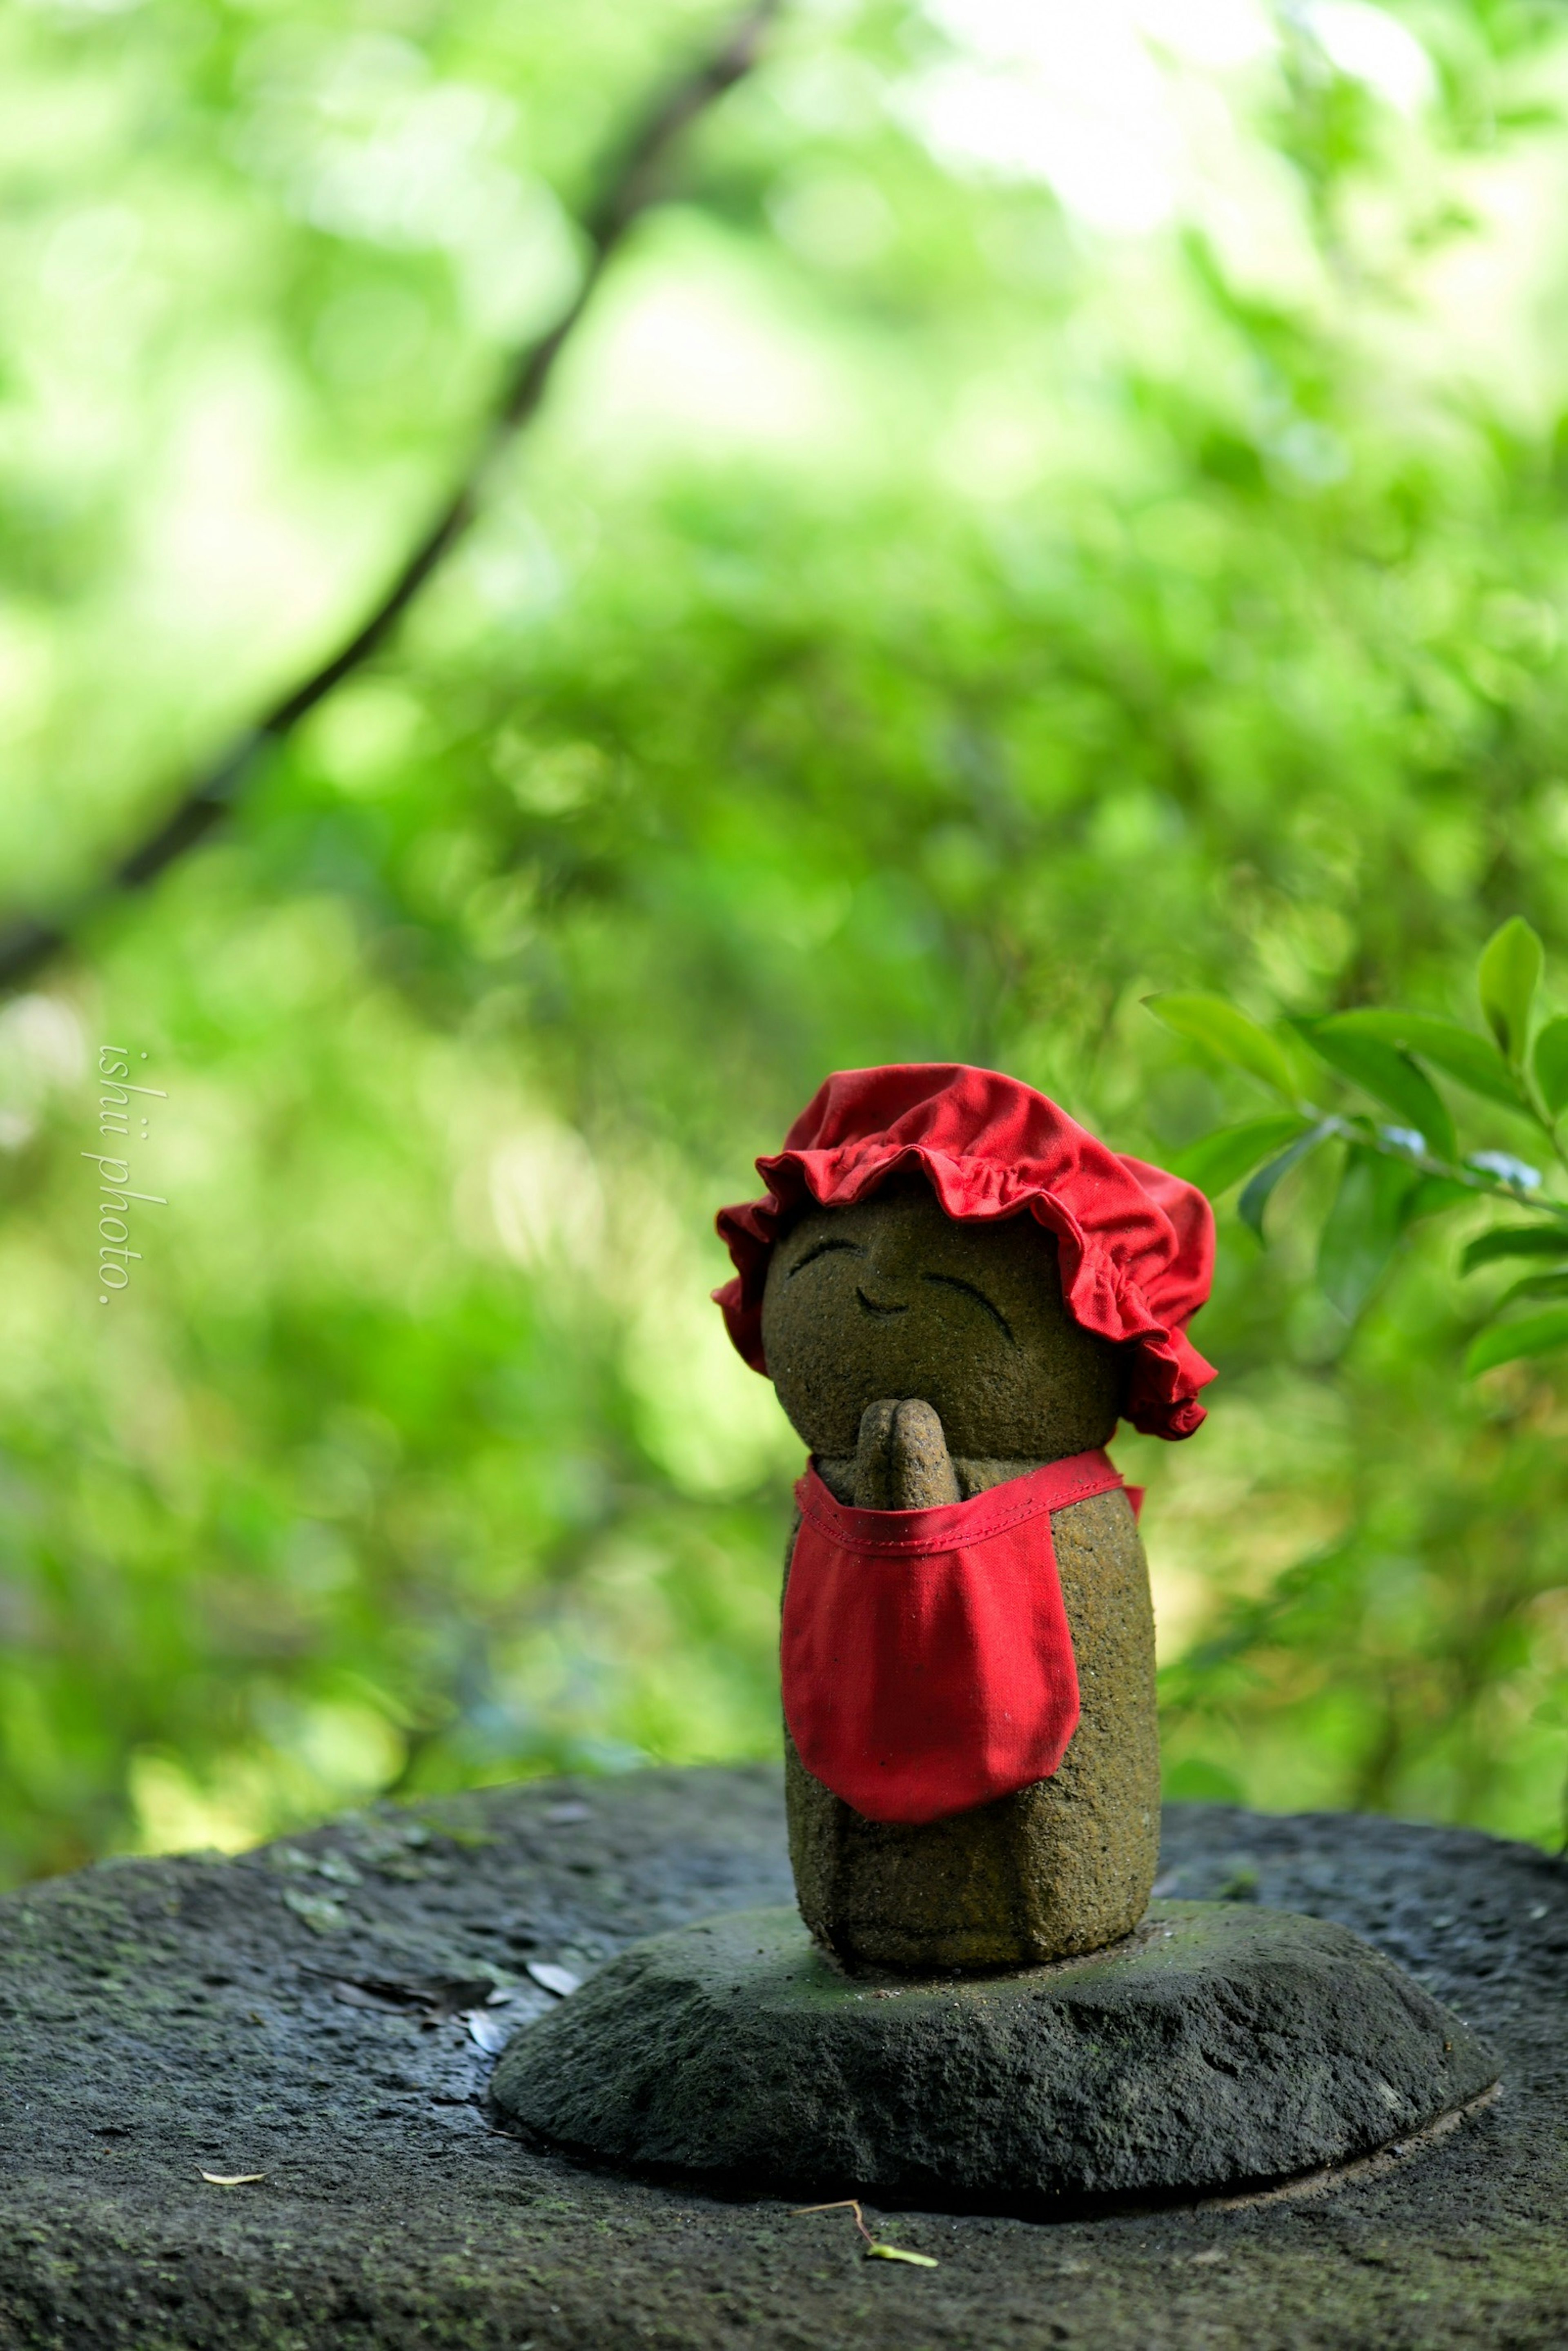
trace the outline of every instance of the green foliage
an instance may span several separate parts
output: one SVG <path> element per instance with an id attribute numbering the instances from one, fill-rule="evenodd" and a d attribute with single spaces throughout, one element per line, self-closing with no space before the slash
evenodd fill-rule
<path id="1" fill-rule="evenodd" d="M 1174 1034 L 1192 1039 L 1220 1061 L 1232 1063 L 1288 1101 L 1294 1102 L 1297 1095 L 1296 1077 L 1287 1054 L 1273 1037 L 1233 1006 L 1215 996 L 1174 994 L 1150 999 L 1150 1008 Z"/>
<path id="2" fill-rule="evenodd" d="M 1555 1259 L 1563 1254 L 1562 1234 L 1555 1226 L 1505 1226 L 1491 1228 L 1469 1239 L 1461 1252 L 1460 1270 L 1467 1273 L 1480 1266 L 1511 1257 L 1542 1257 Z"/>
<path id="3" fill-rule="evenodd" d="M 1352 1011 L 1336 1017 L 1337 1031 L 1384 1040 L 1418 1055 L 1435 1070 L 1454 1079 L 1468 1090 L 1513 1112 L 1525 1105 L 1520 1086 L 1490 1040 L 1451 1020 L 1423 1015 L 1375 1008 Z"/>
<path id="4" fill-rule="evenodd" d="M 1411 1196 L 1418 1178 L 1411 1166 L 1356 1143 L 1347 1148 L 1338 1189 L 1321 1234 L 1316 1270 L 1323 1290 L 1347 1322 L 1354 1322 L 1370 1299 L 1394 1252 L 1408 1216 Z"/>
<path id="5" fill-rule="evenodd" d="M 1482 1040 L 1448 1024 L 1380 1008 L 1295 1021 L 1297 1030 L 1326 1066 L 1375 1104 L 1410 1122 L 1406 1127 L 1376 1126 L 1351 1102 L 1322 1118 L 1277 1155 L 1279 1122 L 1260 1121 L 1219 1129 L 1188 1147 L 1183 1165 L 1217 1196 L 1250 1174 L 1238 1207 L 1242 1220 L 1262 1239 L 1264 1208 L 1279 1182 L 1321 1144 L 1344 1144 L 1338 1186 L 1322 1228 L 1317 1255 L 1317 1281 L 1347 1324 L 1364 1311 L 1410 1225 L 1437 1209 L 1469 1209 L 1488 1196 L 1531 1205 L 1551 1223 L 1494 1228 L 1467 1242 L 1460 1263 L 1467 1272 L 1501 1258 L 1523 1254 L 1553 1259 L 1552 1270 L 1526 1277 L 1492 1301 L 1499 1313 L 1523 1299 L 1554 1295 L 1568 1280 L 1568 1204 L 1540 1194 L 1541 1174 L 1506 1151 L 1473 1149 L 1461 1162 L 1455 1122 L 1417 1056 L 1493 1102 L 1503 1094 Z M 1513 916 L 1488 942 L 1477 968 L 1477 993 L 1513 1066 L 1525 1061 L 1544 956 L 1538 935 Z M 1170 1027 L 1253 1077 L 1269 1065 L 1261 1048 L 1274 1044 L 1265 1030 L 1217 998 L 1153 999 L 1150 1008 Z M 1476 1332 L 1464 1353 L 1465 1370 L 1473 1374 L 1568 1344 L 1568 1312 L 1526 1316 Z M 1539 1103 L 1522 1085 L 1509 1082 L 1508 1105 L 1533 1121 L 1567 1173 L 1568 1160 L 1555 1141 L 1556 1111 L 1538 1077 Z M 1557 1047 L 1552 1039 L 1543 1061 L 1550 1074 Z M 1540 1033 L 1568 1029 L 1568 1020 L 1557 1020 Z"/>
<path id="6" fill-rule="evenodd" d="M 1353 1015 L 1301 1024 L 1312 1049 L 1334 1071 L 1422 1135 L 1437 1160 L 1452 1164 L 1458 1154 L 1453 1122 L 1432 1082 L 1409 1053 L 1358 1028 Z"/>
<path id="7" fill-rule="evenodd" d="M 1239 1198 L 1238 1211 L 1242 1222 L 1262 1239 L 1265 1209 L 1277 1186 L 1325 1136 L 1330 1130 L 1321 1122 L 1300 1133 L 1288 1148 L 1267 1162 L 1249 1181 Z"/>
<path id="8" fill-rule="evenodd" d="M 1568 1307 L 1524 1317 L 1481 1331 L 1466 1352 L 1466 1369 L 1474 1374 L 1510 1363 L 1552 1353 L 1568 1343 Z M 1507 1294 L 1510 1300 L 1521 1295 L 1518 1288 Z"/>
<path id="9" fill-rule="evenodd" d="M 1544 1024 L 1536 1036 L 1532 1054 L 1532 1067 L 1536 1090 L 1547 1115 L 1554 1122 L 1568 1104 L 1568 1018 L 1560 1017 Z"/>
<path id="10" fill-rule="evenodd" d="M 1514 915 L 1499 929 L 1482 955 L 1477 976 L 1480 1004 L 1500 1045 L 1514 1070 L 1523 1065 L 1529 1037 L 1531 1011 L 1542 972 L 1542 950 L 1539 937 L 1522 919 Z"/>
<path id="11" fill-rule="evenodd" d="M 1173 1170 L 1207 1193 L 1219 1196 L 1255 1167 L 1262 1156 L 1278 1152 L 1303 1134 L 1306 1123 L 1295 1114 L 1284 1113 L 1246 1121 L 1218 1129 L 1171 1156 Z"/>
<path id="12" fill-rule="evenodd" d="M 1108 80 L 1100 176 L 1051 183 L 1040 153 L 975 150 L 1061 86 L 1048 10 L 1024 32 L 893 4 L 796 13 L 766 71 L 723 103 L 571 346 L 539 426 L 488 478 L 477 527 L 387 647 L 276 754 L 232 825 L 0 1017 L 0 1869 L 23 1875 L 136 1844 L 243 1839 L 390 1786 L 413 1795 L 517 1771 L 777 1750 L 776 1587 L 796 1446 L 706 1301 L 727 1270 L 709 1224 L 829 1067 L 954 1056 L 1016 1070 L 1121 1148 L 1190 1171 L 1219 1202 L 1219 1276 L 1195 1337 L 1222 1374 L 1192 1444 L 1118 1447 L 1149 1495 L 1173 1784 L 1271 1803 L 1372 1802 L 1554 1836 L 1568 1745 L 1568 1423 L 1560 1356 L 1525 1354 L 1467 1379 L 1466 1350 L 1563 1311 L 1503 1291 L 1568 1264 L 1553 1139 L 1568 1061 L 1553 978 L 1568 944 L 1563 353 L 1551 172 L 1568 84 L 1568 30 L 1554 13 L 1452 0 L 1386 18 L 1399 90 L 1356 78 L 1302 12 L 1218 64 L 1171 27 Z M 91 10 L 41 4 L 1 17 L 0 871 L 18 901 L 44 904 L 153 824 L 179 778 L 353 623 L 465 462 L 510 350 L 553 318 L 576 280 L 574 215 L 645 91 L 712 38 L 717 6 L 222 6 Z M 133 1278 L 104 1308 L 94 1281 L 97 1047 L 117 1041 L 165 1096 L 134 1142 Z M 1186 172 L 1196 120 L 1235 126 Z"/>

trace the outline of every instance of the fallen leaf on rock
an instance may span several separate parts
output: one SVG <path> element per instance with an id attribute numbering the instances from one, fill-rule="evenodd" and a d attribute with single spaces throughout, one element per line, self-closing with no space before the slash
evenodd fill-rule
<path id="1" fill-rule="evenodd" d="M 288 1844 L 278 1844 L 266 1850 L 266 1859 L 268 1866 L 275 1871 L 309 1875 L 315 1872 L 316 1863 L 313 1857 L 299 1847 Z"/>
<path id="2" fill-rule="evenodd" d="M 465 2011 L 462 2019 L 473 2042 L 486 2053 L 497 2054 L 505 2047 L 515 2028 L 513 2023 L 491 2011 L 481 2010 Z"/>
<path id="3" fill-rule="evenodd" d="M 384 2013 L 400 2013 L 410 2004 L 406 2001 L 382 1996 L 351 1980 L 336 1979 L 331 1986 L 333 1997 L 347 2005 L 375 2010 Z"/>
<path id="4" fill-rule="evenodd" d="M 934 2268 L 940 2265 L 937 2259 L 873 2240 L 865 2224 L 860 2201 L 855 2199 L 843 2199 L 812 2207 L 798 2208 L 789 2217 L 801 2217 L 845 2209 L 852 2212 L 855 2227 L 865 2243 L 865 2258 L 875 2258 L 902 2262 L 911 2265 Z"/>
<path id="5" fill-rule="evenodd" d="M 370 1977 L 331 1979 L 333 1996 L 347 2005 L 392 2011 L 417 2011 L 433 2021 L 457 2015 L 497 1997 L 497 1989 L 490 1977 L 431 1976 L 415 1979 Z"/>
<path id="6" fill-rule="evenodd" d="M 225 2188 L 232 2188 L 243 2185 L 260 2183 L 267 2177 L 264 2174 L 217 2175 L 202 2169 L 200 2176 L 204 2181 Z"/>
<path id="7" fill-rule="evenodd" d="M 318 1855 L 315 1858 L 316 1874 L 333 1882 L 356 1886 L 363 1883 L 361 1874 L 344 1855 L 329 1851 Z"/>
<path id="8" fill-rule="evenodd" d="M 555 1963 L 528 1961 L 526 1966 L 528 1975 L 545 1990 L 559 1997 L 567 1997 L 580 1988 L 581 1979 L 570 1970 Z"/>
<path id="9" fill-rule="evenodd" d="M 342 1931 L 349 1924 L 348 1915 L 338 1902 L 328 1897 L 309 1895 L 290 1886 L 283 1889 L 283 1901 L 288 1908 L 316 1933 L 324 1935 Z"/>
<path id="10" fill-rule="evenodd" d="M 267 1864 L 274 1871 L 301 1875 L 315 1875 L 346 1885 L 360 1886 L 363 1881 L 361 1874 L 347 1857 L 329 1849 L 313 1852 L 291 1844 L 281 1844 L 267 1850 Z"/>

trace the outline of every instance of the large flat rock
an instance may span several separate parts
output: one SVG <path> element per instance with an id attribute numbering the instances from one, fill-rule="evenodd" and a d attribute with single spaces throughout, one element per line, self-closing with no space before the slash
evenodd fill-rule
<path id="1" fill-rule="evenodd" d="M 1233 2194 L 1368 2157 L 1472 2103 L 1498 2081 L 1488 2046 L 1402 1970 L 1340 1925 L 1247 1902 L 1183 1902 L 1156 1900 L 1135 1932 L 1103 1951 L 1046 1966 L 953 1979 L 841 1970 L 816 1948 L 792 1907 L 736 1911 L 635 1944 L 545 2018 L 519 2027 L 491 2084 L 495 2109 L 566 2148 L 643 2168 L 821 2198 L 867 2192 L 1061 2217 L 1062 2208 L 1197 2192 Z"/>
<path id="2" fill-rule="evenodd" d="M 934 2271 L 865 2260 L 847 2213 L 793 2218 L 784 2202 L 695 2192 L 580 2168 L 498 2131 L 486 2100 L 493 2043 L 550 2001 L 528 1963 L 582 1974 L 636 1938 L 727 1910 L 789 1900 L 779 1779 L 759 1769 L 538 1784 L 361 1815 L 248 1856 L 120 1864 L 28 1888 L 0 1904 L 0 2345 L 75 2351 L 975 2351 L 1077 2343 L 1098 2351 L 1345 2351 L 1345 2346 L 1561 2346 L 1568 2322 L 1568 1871 L 1542 1853 L 1470 1834 L 1350 1817 L 1265 1818 L 1225 1808 L 1177 1806 L 1167 1815 L 1161 1893 L 1177 1900 L 1240 1896 L 1342 1923 L 1380 1948 L 1497 2048 L 1504 2092 L 1440 2142 L 1385 2158 L 1318 2197 L 1043 2223 L 1015 2217 L 867 2208 L 874 2233 L 937 2257 Z M 227 2189 L 201 2173 L 266 2177 Z"/>

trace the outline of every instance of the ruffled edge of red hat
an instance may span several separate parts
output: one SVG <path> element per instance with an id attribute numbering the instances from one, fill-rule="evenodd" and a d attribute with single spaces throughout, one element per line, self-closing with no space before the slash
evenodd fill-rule
<path id="1" fill-rule="evenodd" d="M 714 1293 L 733 1345 L 752 1368 L 768 1375 L 760 1322 L 768 1261 L 782 1230 L 802 1205 L 847 1206 L 871 1196 L 902 1169 L 922 1170 L 946 1214 L 959 1221 L 986 1221 L 1030 1212 L 1058 1238 L 1064 1303 L 1080 1326 L 1134 1351 L 1123 1416 L 1139 1431 L 1176 1441 L 1193 1434 L 1207 1416 L 1197 1392 L 1218 1374 L 1186 1338 L 1185 1324 L 1207 1298 L 1213 1266 L 1213 1217 L 1205 1196 L 1182 1179 L 1130 1156 L 1112 1153 L 1046 1098 L 1016 1080 L 959 1065 L 896 1065 L 882 1071 L 835 1073 L 796 1121 L 781 1152 L 755 1162 L 768 1189 L 762 1198 L 720 1209 L 716 1221 L 737 1273 Z M 1027 1124 L 1065 1149 L 1065 1167 L 1048 1171 L 1033 1155 L 1011 1158 L 964 1150 L 961 1119 L 950 1149 L 879 1130 L 811 1148 L 832 1088 L 855 1081 L 917 1078 L 948 1081 L 912 1106 L 917 1115 L 966 1082 L 970 1113 L 1024 1106 Z M 1106 1219 L 1133 1238 L 1120 1246 Z"/>

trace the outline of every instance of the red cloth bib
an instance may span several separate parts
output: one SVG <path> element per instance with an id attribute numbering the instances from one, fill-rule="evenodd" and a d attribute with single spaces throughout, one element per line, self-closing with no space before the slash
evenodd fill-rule
<path id="1" fill-rule="evenodd" d="M 848 1508 L 836 1501 L 812 1467 L 795 1489 L 803 1520 L 792 1552 L 783 1610 L 781 1649 L 784 1715 L 805 1768 L 866 1818 L 915 1825 L 966 1811 L 1051 1776 L 1059 1767 L 1080 1718 L 1077 1668 L 1051 1541 L 1051 1515 L 1057 1508 L 1124 1486 L 1103 1450 L 1061 1459 L 956 1504 L 904 1512 Z"/>

